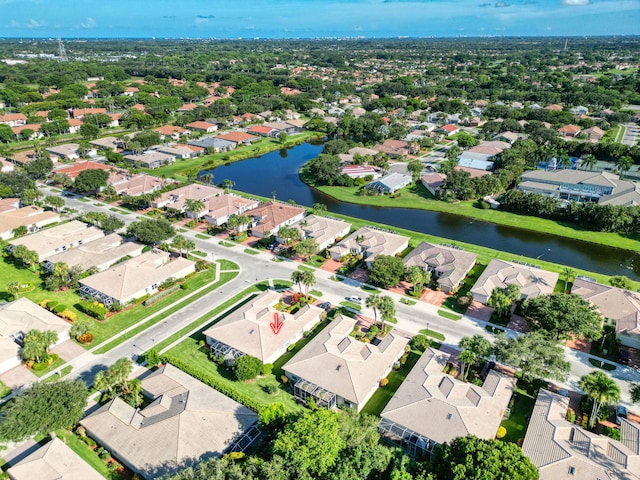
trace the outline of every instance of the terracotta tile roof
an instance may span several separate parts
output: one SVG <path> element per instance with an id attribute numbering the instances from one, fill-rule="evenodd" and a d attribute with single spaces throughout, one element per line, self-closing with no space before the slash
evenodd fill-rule
<path id="1" fill-rule="evenodd" d="M 181 134 L 186 132 L 187 130 L 181 127 L 173 125 L 166 125 L 159 127 L 154 129 L 154 130 L 162 135 L 172 135 L 175 133 Z"/>
<path id="2" fill-rule="evenodd" d="M 247 212 L 247 214 L 260 219 L 258 224 L 251 229 L 255 231 L 266 233 L 280 227 L 284 223 L 305 212 L 304 208 L 293 205 L 277 202 L 269 202 Z"/>
<path id="3" fill-rule="evenodd" d="M 89 161 L 83 161 L 81 162 L 77 162 L 71 165 L 67 165 L 57 168 L 54 173 L 58 173 L 67 175 L 71 178 L 75 178 L 83 171 L 96 169 L 108 171 L 114 167 L 97 162 Z"/>
<path id="4" fill-rule="evenodd" d="M 229 133 L 218 135 L 217 137 L 222 139 L 231 141 L 237 143 L 255 140 L 259 137 L 243 132 L 229 132 Z"/>

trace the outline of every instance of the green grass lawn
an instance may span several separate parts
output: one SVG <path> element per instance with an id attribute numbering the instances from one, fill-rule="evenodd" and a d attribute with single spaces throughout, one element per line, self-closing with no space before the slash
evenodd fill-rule
<path id="1" fill-rule="evenodd" d="M 348 301 L 344 301 L 339 304 L 345 307 L 351 308 L 353 310 L 360 311 L 362 307 L 358 304 Z"/>
<path id="2" fill-rule="evenodd" d="M 323 292 L 322 292 L 318 290 L 311 290 L 309 291 L 309 295 L 310 295 L 317 298 L 323 296 Z"/>
<path id="3" fill-rule="evenodd" d="M 440 341 L 444 341 L 446 337 L 445 336 L 445 335 L 439 332 L 429 329 L 424 329 L 420 330 L 420 333 L 428 337 L 434 338 Z"/>
<path id="4" fill-rule="evenodd" d="M 57 437 L 65 442 L 68 447 L 72 450 L 100 474 L 105 478 L 111 480 L 119 480 L 120 478 L 118 474 L 110 471 L 105 461 L 100 458 L 98 454 L 83 442 L 74 434 L 67 430 L 58 430 L 56 433 Z"/>
<path id="5" fill-rule="evenodd" d="M 5 397 L 11 393 L 11 391 L 4 383 L 0 381 L 0 399 Z"/>
<path id="6" fill-rule="evenodd" d="M 296 403 L 295 399 L 286 391 L 286 387 L 279 382 L 274 374 L 255 379 L 248 382 L 240 382 L 235 379 L 232 373 L 226 367 L 217 365 L 209 359 L 207 354 L 202 348 L 198 347 L 198 342 L 204 339 L 201 333 L 190 337 L 171 349 L 166 353 L 189 363 L 193 368 L 206 374 L 215 377 L 240 392 L 266 405 L 277 402 L 282 403 L 288 413 L 300 413 L 304 407 Z M 268 384 L 279 386 L 275 393 L 269 395 L 264 389 Z"/>
<path id="7" fill-rule="evenodd" d="M 312 268 L 301 265 L 300 265 L 296 268 L 301 271 L 313 273 L 315 270 Z"/>
<path id="8" fill-rule="evenodd" d="M 199 251 L 194 251 L 190 253 L 192 254 L 190 255 L 194 255 L 200 257 L 206 257 L 207 255 L 207 253 Z"/>
<path id="9" fill-rule="evenodd" d="M 50 372 L 54 371 L 58 368 L 66 363 L 65 360 L 60 357 L 59 357 L 50 365 L 45 369 L 43 370 L 38 371 L 36 370 L 30 369 L 31 372 L 38 377 L 41 377 Z"/>
<path id="10" fill-rule="evenodd" d="M 455 321 L 460 320 L 462 317 L 459 315 L 445 310 L 439 309 L 437 312 L 439 316 L 440 316 L 447 319 Z"/>
<path id="11" fill-rule="evenodd" d="M 188 282 L 191 287 L 187 290 L 181 289 L 152 305 L 147 307 L 140 304 L 126 312 L 126 316 L 120 317 L 122 313 L 102 322 L 95 322 L 99 325 L 91 330 L 94 335 L 94 344 L 98 344 L 114 336 L 124 329 L 146 318 L 186 296 L 190 293 L 207 284 L 207 288 L 198 295 L 193 296 L 175 305 L 163 313 L 133 329 L 125 335 L 117 338 L 95 351 L 97 354 L 104 353 L 124 342 L 132 336 L 163 320 L 169 315 L 181 309 L 236 277 L 238 272 L 229 272 L 221 273 L 218 282 L 210 283 L 215 276 L 214 269 L 203 271 L 203 275 L 191 278 Z"/>
<path id="12" fill-rule="evenodd" d="M 376 416 L 379 416 L 382 411 L 398 389 L 408 374 L 421 356 L 421 353 L 415 350 L 411 350 L 406 362 L 399 370 L 393 370 L 387 377 L 389 383 L 383 387 L 379 387 L 364 407 L 362 412 Z"/>
<path id="13" fill-rule="evenodd" d="M 316 185 L 303 166 L 300 172 L 301 179 L 318 190 L 342 202 L 376 206 L 418 209 L 438 211 L 472 218 L 501 225 L 516 227 L 522 229 L 551 234 L 628 250 L 640 251 L 640 236 L 636 234 L 628 235 L 605 232 L 595 232 L 583 229 L 573 224 L 508 212 L 500 210 L 476 208 L 475 200 L 452 203 L 435 199 L 421 183 L 414 183 L 400 190 L 400 197 L 394 198 L 385 195 L 371 196 L 359 196 L 359 187 L 333 187 Z"/>
<path id="14" fill-rule="evenodd" d="M 244 250 L 245 253 L 252 255 L 258 255 L 260 253 L 259 251 L 247 248 L 247 249 Z"/>
<path id="15" fill-rule="evenodd" d="M 381 290 L 378 289 L 367 285 L 361 285 L 361 289 L 366 292 L 373 295 L 376 295 L 381 293 Z"/>
<path id="16" fill-rule="evenodd" d="M 508 442 L 517 443 L 519 439 L 524 438 L 528 424 L 535 402 L 535 397 L 530 393 L 517 386 L 513 398 L 513 405 L 511 409 L 509 418 L 502 421 L 501 426 L 505 427 L 507 431 L 506 436 L 501 440 Z"/>
<path id="17" fill-rule="evenodd" d="M 199 233 L 195 235 L 195 237 L 202 240 L 206 240 L 211 238 L 211 236 Z"/>
<path id="18" fill-rule="evenodd" d="M 599 368 L 608 371 L 612 371 L 618 368 L 614 365 L 610 363 L 594 359 L 593 358 L 589 358 L 588 360 L 590 364 L 597 368 Z"/>
<path id="19" fill-rule="evenodd" d="M 231 261 L 225 259 L 221 259 L 216 261 L 220 266 L 221 271 L 230 270 L 239 270 L 239 266 L 235 263 Z"/>
<path id="20" fill-rule="evenodd" d="M 235 246 L 235 244 L 230 242 L 224 241 L 220 241 L 219 244 L 225 247 L 226 247 L 230 248 Z"/>
<path id="21" fill-rule="evenodd" d="M 400 301 L 400 303 L 402 303 L 406 305 L 413 306 L 417 304 L 417 301 L 413 300 L 410 300 L 406 298 L 402 298 Z"/>
<path id="22" fill-rule="evenodd" d="M 305 260 L 306 261 L 304 262 L 317 268 L 321 267 L 326 261 L 327 259 L 328 258 L 317 255 L 313 255 Z"/>

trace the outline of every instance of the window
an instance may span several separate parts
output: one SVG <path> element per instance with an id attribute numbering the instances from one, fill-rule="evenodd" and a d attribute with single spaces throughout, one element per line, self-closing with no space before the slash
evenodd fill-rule
<path id="1" fill-rule="evenodd" d="M 574 475 L 575 473 L 575 467 L 571 466 L 570 466 L 568 470 L 569 475 Z"/>

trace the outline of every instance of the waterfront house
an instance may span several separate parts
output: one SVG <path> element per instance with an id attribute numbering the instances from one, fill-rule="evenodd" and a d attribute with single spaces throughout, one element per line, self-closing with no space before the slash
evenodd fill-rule
<path id="1" fill-rule="evenodd" d="M 218 196 L 214 196 L 209 199 L 206 204 L 206 209 L 203 216 L 206 222 L 211 225 L 220 226 L 226 224 L 231 215 L 241 215 L 248 211 L 257 207 L 261 201 L 257 200 L 244 198 L 236 195 L 228 194 Z"/>
<path id="2" fill-rule="evenodd" d="M 190 141 L 187 143 L 190 145 L 207 149 L 212 149 L 215 153 L 226 152 L 235 149 L 237 144 L 231 141 L 216 137 L 209 136 Z"/>
<path id="3" fill-rule="evenodd" d="M 409 238 L 390 232 L 370 227 L 362 227 L 329 249 L 332 259 L 338 261 L 343 257 L 349 254 L 358 255 L 362 255 L 366 262 L 368 269 L 378 255 L 388 255 L 392 256 L 397 255 L 404 251 L 408 246 Z"/>
<path id="4" fill-rule="evenodd" d="M 292 225 L 301 231 L 301 240 L 309 238 L 313 238 L 316 242 L 318 246 L 317 251 L 320 252 L 348 234 L 350 230 L 351 225 L 344 221 L 316 215 L 308 215 L 294 225 Z"/>
<path id="5" fill-rule="evenodd" d="M 152 208 L 169 208 L 183 213 L 187 212 L 186 205 L 187 200 L 201 200 L 206 206 L 206 202 L 215 197 L 222 195 L 225 192 L 220 188 L 194 183 L 192 183 L 163 193 L 159 198 L 151 202 Z M 206 215 L 206 208 L 197 213 L 198 217 Z"/>
<path id="6" fill-rule="evenodd" d="M 405 175 L 395 172 L 379 178 L 371 182 L 366 185 L 367 190 L 375 190 L 379 193 L 384 194 L 391 194 L 412 183 L 412 177 L 408 175 Z"/>
<path id="7" fill-rule="evenodd" d="M 247 215 L 253 217 L 254 221 L 251 230 L 252 235 L 261 238 L 276 234 L 284 226 L 288 226 L 300 220 L 305 216 L 306 212 L 304 208 L 289 204 L 278 202 L 268 202 L 248 211 Z"/>

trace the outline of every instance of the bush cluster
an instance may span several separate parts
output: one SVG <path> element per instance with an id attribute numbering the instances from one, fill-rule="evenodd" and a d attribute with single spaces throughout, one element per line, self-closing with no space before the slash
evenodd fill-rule
<path id="1" fill-rule="evenodd" d="M 77 304 L 77 308 L 82 311 L 82 312 L 99 320 L 105 320 L 108 312 L 108 309 L 102 304 L 96 301 L 83 300 Z"/>

